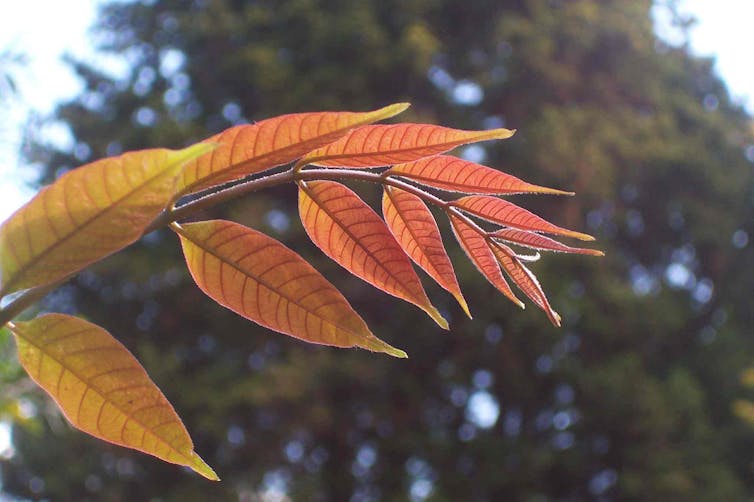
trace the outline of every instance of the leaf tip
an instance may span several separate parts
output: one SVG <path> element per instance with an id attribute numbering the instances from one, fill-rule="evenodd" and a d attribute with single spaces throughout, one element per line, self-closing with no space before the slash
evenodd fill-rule
<path id="1" fill-rule="evenodd" d="M 561 316 L 556 312 L 555 311 L 550 309 L 548 312 L 548 316 L 555 327 L 560 328 L 561 326 Z"/>
<path id="2" fill-rule="evenodd" d="M 466 315 L 469 319 L 473 319 L 472 315 L 470 312 L 470 310 L 466 301 L 462 294 L 460 292 L 453 295 L 459 304 Z"/>
<path id="3" fill-rule="evenodd" d="M 442 328 L 449 331 L 449 325 L 447 321 L 434 306 L 430 305 L 424 309 L 431 318 Z"/>
<path id="4" fill-rule="evenodd" d="M 584 241 L 596 241 L 595 237 L 591 236 L 591 235 L 574 231 L 570 231 L 565 235 Z"/>
<path id="5" fill-rule="evenodd" d="M 220 481 L 219 476 L 215 472 L 197 453 L 192 451 L 190 458 L 192 463 L 187 466 L 197 473 L 209 480 L 214 481 Z"/>
<path id="6" fill-rule="evenodd" d="M 374 352 L 379 352 L 387 354 L 397 358 L 409 358 L 406 352 L 400 349 L 398 349 L 375 337 L 369 337 L 361 347 Z"/>
<path id="7" fill-rule="evenodd" d="M 381 120 L 386 119 L 392 117 L 401 113 L 411 106 L 411 104 L 407 102 L 401 102 L 389 105 L 379 109 L 374 112 L 375 116 L 380 117 L 375 120 Z"/>
<path id="8" fill-rule="evenodd" d="M 575 192 L 551 188 L 537 185 L 536 188 L 537 192 L 542 194 L 555 195 L 571 196 L 575 196 Z"/>
<path id="9" fill-rule="evenodd" d="M 484 139 L 506 139 L 512 137 L 516 133 L 516 129 L 497 128 L 499 129 L 493 129 L 488 131 L 485 135 Z"/>

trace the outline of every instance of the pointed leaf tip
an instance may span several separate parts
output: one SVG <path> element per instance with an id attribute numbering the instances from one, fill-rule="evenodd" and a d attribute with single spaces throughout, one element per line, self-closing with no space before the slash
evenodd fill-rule
<path id="1" fill-rule="evenodd" d="M 367 339 L 364 344 L 360 345 L 363 348 L 374 352 L 378 352 L 387 354 L 397 358 L 409 358 L 406 352 L 400 349 L 394 347 L 378 338 L 375 337 Z"/>
<path id="2" fill-rule="evenodd" d="M 381 117 L 379 120 L 390 118 L 399 114 L 407 109 L 412 105 L 408 102 L 402 102 L 389 105 L 375 111 L 374 114 Z"/>
<path id="3" fill-rule="evenodd" d="M 464 312 L 469 319 L 473 319 L 473 317 L 471 313 L 468 305 L 465 299 L 461 293 L 458 293 L 453 295 Z"/>
<path id="4" fill-rule="evenodd" d="M 191 458 L 192 462 L 188 467 L 194 471 L 207 479 L 211 481 L 220 481 L 219 476 L 215 472 L 196 452 L 192 452 Z"/>
<path id="5" fill-rule="evenodd" d="M 506 139 L 512 137 L 516 133 L 516 129 L 497 128 L 499 129 L 492 129 L 488 131 L 484 138 L 480 138 L 480 140 L 495 139 Z"/>
<path id="6" fill-rule="evenodd" d="M 427 313 L 439 326 L 445 330 L 449 330 L 449 325 L 447 321 L 440 313 L 438 309 L 431 305 L 425 309 Z"/>

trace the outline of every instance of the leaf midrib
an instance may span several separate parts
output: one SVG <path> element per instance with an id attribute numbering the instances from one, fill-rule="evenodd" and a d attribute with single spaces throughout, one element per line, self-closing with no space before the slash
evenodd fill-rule
<path id="1" fill-rule="evenodd" d="M 242 268 L 240 264 L 236 264 L 206 245 L 205 243 L 194 240 L 184 228 L 180 235 L 199 248 L 224 263 L 232 267 L 242 274 L 248 279 L 252 279 L 269 290 L 317 318 L 332 325 L 349 335 L 359 338 L 369 339 L 370 336 L 354 332 L 349 328 L 343 328 L 340 324 L 325 318 L 303 305 L 298 301 L 279 291 L 264 280 L 251 275 L 249 272 Z M 340 294 L 334 286 L 317 272 L 318 275 L 336 292 Z M 341 295 L 341 298 L 347 306 L 348 302 Z"/>
<path id="2" fill-rule="evenodd" d="M 333 213 L 321 204 L 311 195 L 311 191 L 304 183 L 299 186 L 313 202 L 334 222 L 353 240 L 355 244 L 365 251 L 368 256 L 383 270 L 391 277 L 394 277 L 399 284 L 403 287 L 406 292 L 411 293 L 411 289 L 395 275 L 393 274 L 377 259 L 372 251 L 361 244 L 360 240 L 352 233 L 348 227 L 341 225 L 339 220 L 334 217 Z M 392 235 L 388 230 L 387 234 L 394 240 L 401 253 L 403 252 L 400 246 Z M 410 302 L 416 304 L 413 300 L 402 295 L 400 298 Z M 393 296 L 399 297 L 380 287 L 377 288 Z M 365 206 L 370 210 L 376 215 L 370 207 Z M 410 263 L 408 263 L 410 269 L 413 270 Z M 353 273 L 348 268 L 344 266 L 349 272 Z M 370 284 L 372 283 L 361 278 Z"/>
<path id="3" fill-rule="evenodd" d="M 19 278 L 37 265 L 37 263 L 56 249 L 68 242 L 78 234 L 97 222 L 101 218 L 120 207 L 124 201 L 132 197 L 134 194 L 150 185 L 159 178 L 165 175 L 179 162 L 177 161 L 155 175 L 146 179 L 109 205 L 89 218 L 81 224 L 76 226 L 69 232 L 36 255 L 23 266 L 16 270 L 15 276 L 10 281 L 3 285 L 3 292 L 12 291 L 12 286 L 19 282 Z M 128 241 L 123 247 L 135 242 L 140 237 L 140 232 Z M 105 255 L 102 258 L 118 250 L 116 249 Z M 43 197 L 49 194 L 42 194 Z M 169 201 L 169 196 L 165 198 Z"/>

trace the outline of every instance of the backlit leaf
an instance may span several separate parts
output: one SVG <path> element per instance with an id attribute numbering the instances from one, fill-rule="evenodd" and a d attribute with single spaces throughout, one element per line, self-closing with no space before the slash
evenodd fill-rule
<path id="1" fill-rule="evenodd" d="M 389 174 L 404 177 L 424 185 L 443 190 L 457 192 L 483 194 L 500 194 L 537 193 L 567 195 L 573 195 L 573 193 L 535 185 L 525 182 L 516 177 L 488 167 L 452 156 L 444 155 L 440 155 L 413 162 L 395 165 L 389 170 Z"/>
<path id="2" fill-rule="evenodd" d="M 504 139 L 513 135 L 515 131 L 506 129 L 499 129 L 479 131 L 465 131 L 428 124 L 417 124 L 403 123 L 391 125 L 374 125 L 364 126 L 353 130 L 337 141 L 307 154 L 300 163 L 331 167 L 345 167 L 368 168 L 409 162 L 446 152 L 460 145 L 492 139 Z"/>
<path id="3" fill-rule="evenodd" d="M 499 264 L 485 237 L 474 228 L 462 219 L 455 215 L 449 213 L 449 217 L 454 234 L 459 243 L 471 261 L 485 278 L 502 293 L 519 307 L 524 308 L 524 304 L 515 295 L 506 281 L 501 272 Z"/>
<path id="4" fill-rule="evenodd" d="M 186 224 L 180 227 L 174 227 L 179 234 L 189 269 L 197 285 L 211 298 L 242 316 L 261 325 L 309 342 L 344 347 L 356 346 L 405 358 L 405 352 L 396 349 L 374 336 L 338 290 L 297 254 L 269 236 L 233 222 L 215 220 Z"/>
<path id="5" fill-rule="evenodd" d="M 290 162 L 317 148 L 337 140 L 355 127 L 391 117 L 405 110 L 409 105 L 405 103 L 398 103 L 370 112 L 361 113 L 347 112 L 325 112 L 290 114 L 264 120 L 251 124 L 232 127 L 205 140 L 219 145 L 212 155 L 190 164 L 185 168 L 180 193 L 195 192 Z"/>
<path id="6" fill-rule="evenodd" d="M 473 215 L 494 223 L 521 230 L 526 230 L 567 236 L 586 241 L 594 241 L 592 236 L 559 227 L 520 207 L 505 200 L 490 196 L 474 195 L 461 198 L 453 202 L 453 205 Z"/>
<path id="7" fill-rule="evenodd" d="M 533 232 L 507 228 L 495 231 L 491 234 L 494 238 L 506 241 L 521 246 L 539 250 L 590 255 L 595 256 L 605 256 L 602 251 L 591 249 L 570 247 L 559 242 L 539 234 Z"/>
<path id="8" fill-rule="evenodd" d="M 189 467 L 206 478 L 213 480 L 219 479 L 212 469 L 194 452 L 191 438 L 173 408 L 131 353 L 105 330 L 84 320 L 60 314 L 48 314 L 27 322 L 19 322 L 9 326 L 16 337 L 20 362 L 33 380 L 53 398 L 73 426 L 98 438 L 155 456 L 165 461 Z"/>
<path id="9" fill-rule="evenodd" d="M 66 173 L 39 193 L 28 203 L 12 215 L 0 228 L 0 296 L 22 289 L 52 283 L 80 270 L 136 241 L 148 225 L 172 199 L 177 175 L 186 162 L 212 150 L 213 144 L 198 144 L 182 150 L 153 149 L 133 152 L 97 161 Z"/>
<path id="10" fill-rule="evenodd" d="M 311 239 L 322 251 L 349 271 L 385 292 L 414 304 L 423 309 L 443 328 L 447 330 L 447 322 L 430 302 L 410 261 L 381 218 L 351 190 L 339 183 L 328 181 L 314 181 L 299 184 L 299 211 L 304 227 Z"/>
<path id="11" fill-rule="evenodd" d="M 451 262 L 445 250 L 436 221 L 424 202 L 418 196 L 397 188 L 386 185 L 383 196 L 382 207 L 385 221 L 398 242 L 411 259 L 424 270 L 441 286 L 454 296 L 467 315 L 471 317 L 467 304 L 462 294 Z"/>
<path id="12" fill-rule="evenodd" d="M 496 242 L 492 247 L 493 252 L 505 271 L 520 289 L 540 308 L 546 313 L 553 325 L 560 327 L 561 323 L 561 319 L 558 313 L 553 310 L 544 292 L 535 275 L 519 260 L 511 249 L 504 245 Z"/>

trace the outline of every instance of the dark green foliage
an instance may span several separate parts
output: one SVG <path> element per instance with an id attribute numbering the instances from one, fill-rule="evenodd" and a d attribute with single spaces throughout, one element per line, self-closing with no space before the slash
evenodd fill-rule
<path id="1" fill-rule="evenodd" d="M 110 81 L 93 68 L 76 66 L 88 84 L 86 94 L 58 110 L 80 144 L 78 157 L 36 148 L 31 156 L 45 160 L 48 181 L 58 169 L 122 150 L 155 146 L 181 147 L 236 123 L 297 111 L 373 108 L 406 99 L 415 105 L 402 120 L 434 121 L 463 129 L 503 125 L 519 129 L 515 138 L 487 149 L 485 162 L 536 183 L 577 191 L 578 198 L 524 200 L 524 204 L 562 225 L 595 233 L 608 256 L 598 261 L 558 256 L 533 266 L 565 321 L 557 331 L 535 309 L 519 314 L 461 259 L 453 261 L 475 318 L 467 321 L 449 296 L 432 287 L 428 294 L 452 316 L 452 332 L 446 335 L 416 311 L 352 279 L 308 245 L 295 215 L 294 190 L 282 187 L 224 207 L 238 221 L 272 233 L 312 261 L 340 288 L 379 336 L 408 350 L 407 362 L 355 352 L 308 346 L 250 325 L 203 298 L 182 269 L 174 237 L 162 232 L 84 274 L 51 299 L 106 325 L 134 351 L 191 428 L 198 450 L 224 480 L 215 485 L 144 456 L 101 444 L 63 427 L 55 418 L 38 433 L 16 428 L 16 456 L 2 464 L 3 489 L 21 496 L 105 500 L 236 500 L 283 481 L 292 500 L 405 500 L 431 485 L 433 500 L 540 500 L 544 499 L 741 500 L 754 494 L 750 473 L 754 433 L 731 413 L 731 403 L 742 394 L 739 372 L 754 359 L 751 336 L 754 253 L 743 237 L 754 236 L 754 171 L 744 149 L 754 143 L 750 118 L 734 105 L 707 60 L 690 57 L 685 50 L 664 46 L 652 32 L 649 0 L 637 1 L 312 1 L 159 0 L 140 3 L 116 3 L 102 10 L 99 37 L 109 51 L 128 55 L 133 67 L 125 83 Z M 500 417 L 489 430 L 474 425 L 467 405 L 471 395 L 494 398 L 500 406 Z M 478 104 L 465 104 L 452 98 L 460 80 L 478 83 L 484 97 Z M 160 62 L 173 49 L 186 57 L 176 72 L 161 74 Z"/>

